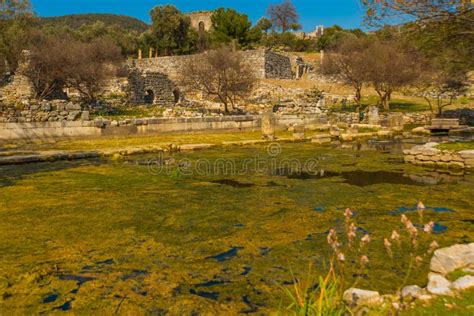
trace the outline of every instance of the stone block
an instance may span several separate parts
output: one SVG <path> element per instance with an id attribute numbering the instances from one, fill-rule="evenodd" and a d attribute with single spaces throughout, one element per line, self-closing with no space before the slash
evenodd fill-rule
<path id="1" fill-rule="evenodd" d="M 474 150 L 463 150 L 465 151 L 460 151 L 458 154 L 464 159 L 474 159 Z"/>
<path id="2" fill-rule="evenodd" d="M 428 284 L 427 288 L 428 292 L 429 292 L 436 295 L 452 295 L 453 293 L 451 289 L 451 282 L 446 279 L 445 277 L 439 274 L 433 273 L 429 273 L 428 278 Z"/>
<path id="3" fill-rule="evenodd" d="M 351 288 L 346 290 L 343 295 L 343 299 L 345 303 L 352 307 L 365 306 L 375 305 L 380 303 L 382 299 L 379 293 L 380 292 L 364 290 L 355 288 Z"/>

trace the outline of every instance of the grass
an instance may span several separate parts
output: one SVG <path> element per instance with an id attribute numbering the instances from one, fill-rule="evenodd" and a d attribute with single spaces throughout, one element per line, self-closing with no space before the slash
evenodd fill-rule
<path id="1" fill-rule="evenodd" d="M 339 220 L 345 207 L 355 208 L 358 225 L 374 237 L 367 254 L 370 259 L 370 272 L 356 286 L 392 294 L 404 278 L 383 252 L 378 251 L 383 244 L 382 237 L 390 234 L 391 228 L 400 224 L 399 216 L 390 213 L 401 207 L 411 207 L 421 199 L 426 205 L 452 208 L 453 213 L 437 213 L 427 209 L 423 221 L 435 221 L 447 226 L 448 230 L 435 236 L 441 246 L 470 242 L 472 234 L 472 175 L 466 174 L 463 181 L 426 185 L 413 185 L 388 181 L 390 176 L 384 175 L 383 181 L 369 185 L 355 185 L 347 178 L 338 175 L 320 178 L 298 179 L 275 175 L 250 164 L 249 173 L 228 175 L 217 172 L 182 173 L 180 177 L 150 171 L 146 162 L 155 156 L 136 156 L 121 161 L 93 160 L 0 167 L 0 314 L 50 314 L 69 301 L 71 305 L 70 313 L 79 315 L 102 314 L 209 314 L 274 313 L 281 301 L 281 289 L 274 284 L 283 285 L 306 278 L 308 261 L 314 262 L 314 275 L 326 276 L 322 263 L 328 256 L 325 233 L 329 227 L 339 228 L 343 223 Z M 401 156 L 368 150 L 355 151 L 302 144 L 282 144 L 278 161 L 305 161 L 316 158 L 318 169 L 327 175 L 331 172 L 384 171 L 416 176 L 427 176 L 424 168 L 393 162 Z M 165 158 L 187 161 L 194 165 L 207 162 L 234 161 L 238 167 L 247 166 L 246 161 L 269 157 L 265 145 L 246 148 L 218 148 L 197 152 L 175 153 Z M 410 282 L 424 287 L 429 268 L 427 260 L 411 274 Z M 243 188 L 214 182 L 226 179 L 252 184 Z M 220 261 L 212 258 L 235 248 L 234 254 Z M 59 295 L 55 301 L 45 300 L 53 294 Z M 410 218 L 418 222 L 416 213 L 409 213 Z M 375 175 L 368 173 L 366 179 L 374 180 Z M 77 277 L 88 278 L 83 282 L 77 281 Z M 292 276 L 288 267 L 294 267 Z"/>
<path id="2" fill-rule="evenodd" d="M 105 149 L 110 148 L 116 148 L 153 145 L 186 144 L 206 143 L 213 144 L 220 144 L 224 142 L 251 140 L 256 140 L 261 139 L 261 131 L 226 131 L 212 132 L 207 131 L 201 132 L 174 133 L 152 136 L 107 137 L 87 139 L 76 139 L 52 141 L 46 141 L 34 143 L 28 142 L 20 142 L 13 144 L 3 144 L 4 150 L 26 150 L 31 151 L 54 150 L 93 150 L 97 148 Z M 282 138 L 291 137 L 292 133 L 284 131 L 277 131 L 276 136 Z"/>
<path id="3" fill-rule="evenodd" d="M 470 290 L 470 291 L 462 293 L 461 295 L 454 297 L 439 297 L 430 302 L 425 304 L 419 303 L 413 308 L 409 310 L 405 311 L 400 314 L 403 316 L 436 316 L 455 315 L 459 316 L 466 315 L 466 316 L 474 314 L 474 290 Z"/>
<path id="4" fill-rule="evenodd" d="M 442 150 L 462 151 L 465 150 L 474 150 L 474 141 L 468 141 L 466 142 L 458 142 L 442 143 L 436 147 Z"/>

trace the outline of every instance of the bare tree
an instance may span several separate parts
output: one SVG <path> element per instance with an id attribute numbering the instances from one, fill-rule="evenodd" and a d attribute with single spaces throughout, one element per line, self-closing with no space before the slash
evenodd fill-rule
<path id="1" fill-rule="evenodd" d="M 299 17 L 295 7 L 291 1 L 292 0 L 286 0 L 282 3 L 277 5 L 270 5 L 267 10 L 267 13 L 271 22 L 272 22 L 273 26 L 280 28 L 283 33 L 291 29 L 299 29 L 300 27 L 299 21 Z"/>
<path id="2" fill-rule="evenodd" d="M 26 65 L 21 71 L 25 76 L 29 77 L 33 85 L 37 99 L 43 99 L 49 97 L 52 93 L 65 87 L 75 87 L 83 96 L 87 101 L 93 101 L 105 80 L 114 75 L 116 67 L 121 59 L 120 49 L 108 39 L 97 40 L 91 43 L 83 43 L 65 35 L 59 36 L 45 36 L 37 33 L 34 43 L 30 48 L 29 53 L 25 51 L 22 63 Z"/>
<path id="3" fill-rule="evenodd" d="M 452 105 L 454 100 L 467 92 L 469 87 L 467 75 L 463 72 L 453 73 L 440 68 L 440 67 L 427 66 L 426 69 L 418 82 L 417 87 L 429 105 L 431 112 L 434 112 L 434 104 L 436 107 L 438 116 L 442 116 L 443 109 L 448 106 Z"/>
<path id="4" fill-rule="evenodd" d="M 368 65 L 367 50 L 369 43 L 367 39 L 360 39 L 354 36 L 352 37 L 348 37 L 339 45 L 329 53 L 322 64 L 321 71 L 323 74 L 336 76 L 339 79 L 352 86 L 355 91 L 355 100 L 359 109 L 361 101 L 361 93 L 363 86 L 368 80 L 368 73 L 369 69 Z"/>
<path id="5" fill-rule="evenodd" d="M 228 48 L 220 48 L 205 54 L 197 55 L 190 59 L 189 63 L 184 67 L 182 83 L 187 89 L 203 92 L 208 95 L 217 97 L 224 106 L 225 113 L 229 113 L 229 105 L 233 107 L 239 99 L 245 98 L 250 92 L 255 82 L 255 78 L 252 69 L 243 60 L 241 53 L 233 51 Z"/>
<path id="6" fill-rule="evenodd" d="M 389 110 L 389 104 L 393 92 L 415 83 L 420 73 L 422 72 L 420 60 L 416 52 L 411 50 L 399 43 L 394 41 L 373 41 L 367 50 L 366 57 L 366 62 L 368 66 L 367 81 L 372 84 L 380 99 L 380 103 L 385 110 Z"/>
<path id="7" fill-rule="evenodd" d="M 74 42 L 69 46 L 67 62 L 64 66 L 64 70 L 67 74 L 66 85 L 77 89 L 87 101 L 92 101 L 96 99 L 97 94 L 102 88 L 105 81 L 114 76 L 122 60 L 120 48 L 107 38 L 101 38 L 90 43 Z"/>

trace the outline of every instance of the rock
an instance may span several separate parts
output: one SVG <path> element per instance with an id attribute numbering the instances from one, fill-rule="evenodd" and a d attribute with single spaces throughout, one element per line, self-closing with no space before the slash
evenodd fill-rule
<path id="1" fill-rule="evenodd" d="M 329 134 L 319 134 L 321 135 L 316 135 L 312 137 L 311 142 L 314 143 L 319 144 L 330 143 L 331 141 L 331 135 Z"/>
<path id="2" fill-rule="evenodd" d="M 276 119 L 274 114 L 272 110 L 272 108 L 267 108 L 263 113 L 262 118 L 261 129 L 263 138 L 269 140 L 274 140 L 275 138 L 275 131 Z"/>
<path id="3" fill-rule="evenodd" d="M 451 282 L 449 281 L 443 276 L 439 274 L 433 273 L 429 273 L 428 278 L 428 284 L 427 288 L 428 292 L 429 292 L 436 295 L 451 295 L 453 294 L 450 288 L 451 286 Z"/>
<path id="4" fill-rule="evenodd" d="M 114 120 L 111 121 L 111 126 L 115 127 L 119 125 L 118 121 Z"/>
<path id="5" fill-rule="evenodd" d="M 344 302 L 350 306 L 364 306 L 377 304 L 381 302 L 381 297 L 379 293 L 380 292 L 364 290 L 355 288 L 350 288 L 344 292 L 343 297 Z"/>
<path id="6" fill-rule="evenodd" d="M 78 111 L 72 111 L 74 112 L 69 112 L 71 113 L 67 116 L 67 120 L 70 121 L 74 121 L 82 114 Z"/>
<path id="7" fill-rule="evenodd" d="M 421 296 L 425 294 L 426 294 L 424 290 L 418 286 L 416 285 L 411 285 L 409 286 L 405 286 L 401 291 L 401 297 L 405 299 L 407 298 L 416 299 Z"/>
<path id="8" fill-rule="evenodd" d="M 436 250 L 432 259 L 431 258 L 430 267 L 431 271 L 439 273 L 445 275 L 456 270 L 464 268 L 474 264 L 474 243 L 469 244 L 462 244 Z"/>
<path id="9" fill-rule="evenodd" d="M 465 151 L 460 151 L 459 154 L 463 159 L 474 159 L 474 150 L 463 150 Z"/>
<path id="10" fill-rule="evenodd" d="M 454 282 L 452 283 L 451 288 L 455 290 L 461 291 L 474 287 L 474 276 L 468 275 L 461 277 Z"/>
<path id="11" fill-rule="evenodd" d="M 430 133 L 431 132 L 423 127 L 416 127 L 418 128 L 414 128 L 411 132 L 415 134 L 424 134 L 429 135 Z"/>
<path id="12" fill-rule="evenodd" d="M 89 111 L 82 111 L 81 118 L 82 121 L 89 121 L 90 119 L 90 115 Z"/>

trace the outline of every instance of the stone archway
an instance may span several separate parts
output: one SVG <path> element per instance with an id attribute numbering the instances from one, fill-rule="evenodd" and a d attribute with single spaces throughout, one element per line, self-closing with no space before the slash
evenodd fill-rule
<path id="1" fill-rule="evenodd" d="M 144 103 L 147 104 L 154 104 L 155 98 L 155 94 L 152 89 L 147 89 L 144 94 Z"/>
<path id="2" fill-rule="evenodd" d="M 202 21 L 201 20 L 198 24 L 198 31 L 200 32 L 204 32 L 205 30 L 205 23 Z"/>
<path id="3" fill-rule="evenodd" d="M 180 91 L 178 89 L 174 89 L 176 90 L 173 90 L 174 102 L 175 104 L 179 103 L 181 96 Z"/>

